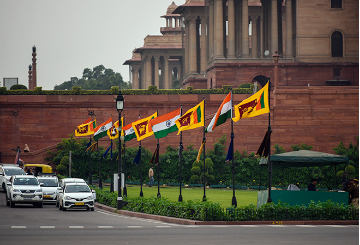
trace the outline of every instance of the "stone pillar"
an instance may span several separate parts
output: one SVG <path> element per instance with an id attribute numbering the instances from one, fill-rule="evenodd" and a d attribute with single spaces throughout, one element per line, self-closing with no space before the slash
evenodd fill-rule
<path id="1" fill-rule="evenodd" d="M 164 89 L 168 89 L 172 86 L 168 86 L 170 85 L 169 76 L 169 56 L 164 56 Z"/>
<path id="2" fill-rule="evenodd" d="M 235 58 L 235 11 L 234 0 L 228 0 L 228 54 L 227 58 Z"/>
<path id="3" fill-rule="evenodd" d="M 33 53 L 32 54 L 33 58 L 32 59 L 32 70 L 33 68 L 32 75 L 32 85 L 31 89 L 29 86 L 29 90 L 34 88 L 37 87 L 37 68 L 36 59 L 37 61 L 36 57 L 37 53 L 36 52 L 36 48 L 34 45 L 32 48 Z"/>
<path id="4" fill-rule="evenodd" d="M 151 56 L 147 56 L 147 59 L 145 65 L 146 69 L 145 78 L 145 88 L 143 89 L 148 89 L 149 86 L 152 85 L 152 70 L 151 61 L 152 57 Z"/>
<path id="5" fill-rule="evenodd" d="M 28 78 L 28 86 L 29 90 L 31 86 L 32 88 L 32 67 L 33 66 L 29 65 Z"/>
<path id="6" fill-rule="evenodd" d="M 157 86 L 158 89 L 160 89 L 159 78 L 159 58 L 158 56 L 154 56 L 154 85 Z"/>
<path id="7" fill-rule="evenodd" d="M 285 53 L 287 58 L 292 58 L 293 56 L 293 49 L 292 34 L 293 36 L 292 29 L 292 0 L 286 0 L 286 51 Z"/>
<path id="8" fill-rule="evenodd" d="M 189 63 L 190 61 L 189 73 L 197 73 L 197 63 L 196 37 L 197 39 L 196 32 L 196 18 L 194 17 L 190 17 L 192 18 L 188 18 L 189 24 Z"/>
<path id="9" fill-rule="evenodd" d="M 248 58 L 249 56 L 249 24 L 248 5 L 248 0 L 243 0 L 242 3 L 242 58 Z"/>
<path id="10" fill-rule="evenodd" d="M 190 40 L 189 35 L 190 31 L 189 30 L 189 23 L 186 19 L 184 22 L 185 26 L 185 40 L 184 44 L 185 46 L 185 61 L 184 66 L 185 64 L 184 71 L 185 75 L 188 74 L 189 74 L 190 61 L 189 56 L 189 38 Z"/>
<path id="11" fill-rule="evenodd" d="M 209 60 L 213 58 L 214 54 L 214 0 L 210 0 L 209 3 L 209 19 L 208 34 L 209 46 L 208 48 Z"/>
<path id="12" fill-rule="evenodd" d="M 131 71 L 132 73 L 132 83 L 133 89 L 138 89 L 140 88 L 139 79 L 139 69 L 140 68 L 136 67 L 133 66 Z"/>
<path id="13" fill-rule="evenodd" d="M 254 16 L 251 18 L 252 24 L 252 58 L 258 58 L 258 45 L 257 28 L 257 22 L 258 16 Z"/>
<path id="14" fill-rule="evenodd" d="M 275 51 L 278 51 L 278 17 L 277 4 L 277 0 L 271 0 L 271 49 L 270 53 L 275 53 Z"/>
<path id="15" fill-rule="evenodd" d="M 213 34 L 215 35 L 214 40 L 215 40 L 214 45 L 214 56 L 217 58 L 224 58 L 224 40 L 223 33 L 224 35 L 223 28 L 223 20 L 224 22 L 223 13 L 223 1 L 221 0 L 213 0 L 215 1 L 214 8 L 215 33 Z"/>
<path id="16" fill-rule="evenodd" d="M 202 17 L 201 20 L 201 29 L 200 46 L 200 73 L 202 74 L 206 74 L 207 61 L 206 56 L 206 17 Z"/>

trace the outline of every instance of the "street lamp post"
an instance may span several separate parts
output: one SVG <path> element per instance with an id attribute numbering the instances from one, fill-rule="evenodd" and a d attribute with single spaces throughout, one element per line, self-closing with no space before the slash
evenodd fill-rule
<path id="1" fill-rule="evenodd" d="M 119 114 L 119 137 L 118 136 L 119 142 L 118 140 L 119 144 L 118 151 L 119 149 L 118 158 L 118 190 L 117 207 L 118 209 L 122 209 L 122 202 L 121 183 L 122 164 L 121 149 L 121 126 L 122 128 L 121 121 L 121 112 L 123 111 L 124 105 L 124 98 L 122 94 L 121 95 L 121 90 L 119 90 L 119 93 L 116 99 L 116 107 Z"/>

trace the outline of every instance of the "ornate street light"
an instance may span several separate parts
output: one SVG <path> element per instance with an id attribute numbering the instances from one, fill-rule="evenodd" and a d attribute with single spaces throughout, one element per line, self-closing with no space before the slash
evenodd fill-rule
<path id="1" fill-rule="evenodd" d="M 122 164 L 121 151 L 121 127 L 122 127 L 121 120 L 121 114 L 124 108 L 124 98 L 122 94 L 121 95 L 121 90 L 119 90 L 119 93 L 116 99 L 116 107 L 119 114 L 119 137 L 118 136 L 119 141 L 119 145 L 118 150 L 119 148 L 118 159 L 118 190 L 117 207 L 118 209 L 122 209 L 122 202 L 121 183 Z"/>

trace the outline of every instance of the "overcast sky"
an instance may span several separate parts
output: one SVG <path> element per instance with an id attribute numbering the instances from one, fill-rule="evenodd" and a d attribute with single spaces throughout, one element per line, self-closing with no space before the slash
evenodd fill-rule
<path id="1" fill-rule="evenodd" d="M 51 89 L 75 76 L 81 78 L 84 68 L 92 68 L 100 64 L 122 74 L 124 81 L 129 81 L 129 67 L 122 65 L 126 60 L 131 58 L 133 49 L 143 46 L 144 38 L 148 35 L 161 35 L 160 28 L 166 25 L 165 19 L 159 17 L 166 13 L 167 8 L 173 0 L 64 0 L 60 1 L 48 0 L 0 0 L 0 45 L 1 49 L 0 62 L 0 70 L 1 88 L 3 84 L 3 78 L 15 77 L 19 78 L 19 83 L 28 86 L 28 67 L 32 62 L 32 48 L 35 44 L 37 51 L 37 86 L 47 90 Z M 186 0 L 179 0 L 174 2 L 178 5 L 184 4 Z"/>

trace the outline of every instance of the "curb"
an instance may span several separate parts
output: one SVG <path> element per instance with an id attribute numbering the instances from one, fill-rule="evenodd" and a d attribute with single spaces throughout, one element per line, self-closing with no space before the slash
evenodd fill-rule
<path id="1" fill-rule="evenodd" d="M 288 221 L 203 221 L 183 219 L 157 215 L 136 212 L 124 210 L 118 210 L 114 208 L 101 204 L 95 202 L 95 207 L 109 212 L 116 213 L 127 216 L 155 220 L 163 222 L 184 225 L 359 225 L 359 220 L 310 220 Z"/>

